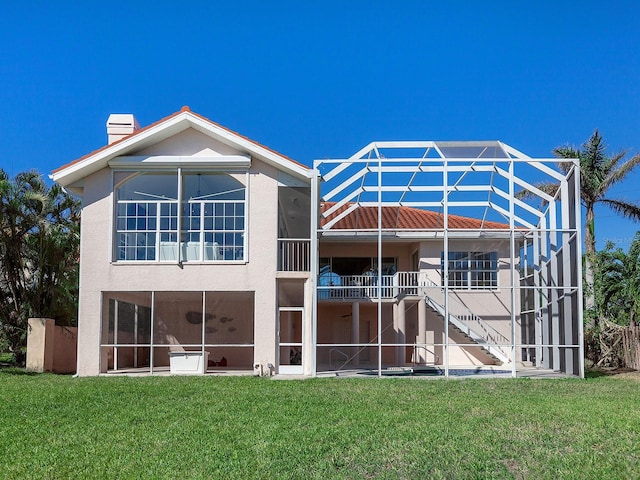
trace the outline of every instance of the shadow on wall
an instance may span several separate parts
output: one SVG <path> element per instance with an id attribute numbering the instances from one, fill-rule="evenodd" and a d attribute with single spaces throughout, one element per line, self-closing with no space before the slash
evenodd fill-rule
<path id="1" fill-rule="evenodd" d="M 56 326 L 53 319 L 39 318 L 31 318 L 28 320 L 29 326 L 27 340 L 27 355 L 26 366 L 27 370 L 35 372 L 76 373 L 77 345 L 77 327 L 70 327 Z"/>

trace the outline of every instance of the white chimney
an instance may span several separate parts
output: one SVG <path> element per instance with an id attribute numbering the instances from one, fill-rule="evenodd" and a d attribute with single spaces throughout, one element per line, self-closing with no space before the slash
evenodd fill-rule
<path id="1" fill-rule="evenodd" d="M 108 144 L 111 144 L 127 136 L 132 134 L 140 128 L 138 123 L 133 114 L 111 114 L 107 121 Z"/>

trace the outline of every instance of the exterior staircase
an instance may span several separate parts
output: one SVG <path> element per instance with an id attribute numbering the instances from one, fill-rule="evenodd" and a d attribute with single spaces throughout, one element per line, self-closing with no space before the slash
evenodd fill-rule
<path id="1" fill-rule="evenodd" d="M 497 331 L 481 318 L 472 312 L 465 305 L 459 304 L 455 306 L 466 313 L 456 315 L 449 313 L 448 319 L 450 327 L 456 332 L 460 334 L 471 343 L 475 343 L 491 358 L 498 364 L 506 365 L 510 364 L 509 351 L 505 347 L 494 344 L 508 344 L 511 342 L 506 337 Z M 444 321 L 445 317 L 445 308 L 431 296 L 424 294 L 424 298 L 427 306 L 431 310 Z M 425 286 L 431 288 L 439 286 L 427 279 Z"/>

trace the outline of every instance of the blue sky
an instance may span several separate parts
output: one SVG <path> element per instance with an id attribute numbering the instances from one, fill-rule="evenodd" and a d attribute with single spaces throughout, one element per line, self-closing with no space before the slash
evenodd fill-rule
<path id="1" fill-rule="evenodd" d="M 109 113 L 135 113 L 142 127 L 185 106 L 304 163 L 320 158 L 348 156 L 373 140 L 501 140 L 530 155 L 548 157 L 554 145 L 583 143 L 597 127 L 613 150 L 629 149 L 630 154 L 640 153 L 640 35 L 637 30 L 640 3 L 632 1 L 603 2 L 515 2 L 337 1 L 315 2 L 174 2 L 157 0 L 153 2 L 3 2 L 0 8 L 0 166 L 11 173 L 34 168 L 44 173 L 106 144 L 105 123 Z M 599 247 L 609 238 L 625 249 L 639 225 L 621 220 L 605 209 L 598 210 L 596 233 Z M 612 192 L 627 200 L 640 201 L 640 171 Z"/>

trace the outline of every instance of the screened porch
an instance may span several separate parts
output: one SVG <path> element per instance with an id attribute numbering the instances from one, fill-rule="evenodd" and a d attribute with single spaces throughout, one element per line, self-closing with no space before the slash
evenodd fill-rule
<path id="1" fill-rule="evenodd" d="M 102 314 L 101 373 L 133 373 L 137 372 L 156 373 L 164 372 L 179 373 L 202 373 L 228 370 L 251 371 L 253 367 L 254 329 L 254 292 L 154 292 L 104 292 Z"/>

